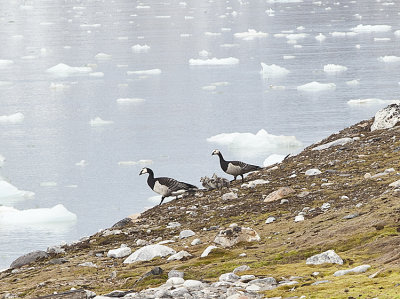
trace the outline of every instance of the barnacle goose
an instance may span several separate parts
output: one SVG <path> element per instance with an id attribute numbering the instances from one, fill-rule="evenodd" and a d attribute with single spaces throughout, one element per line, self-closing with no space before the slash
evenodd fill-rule
<path id="1" fill-rule="evenodd" d="M 219 155 L 220 165 L 223 171 L 228 174 L 233 175 L 235 181 L 237 176 L 241 176 L 242 178 L 242 183 L 244 180 L 243 174 L 261 169 L 261 167 L 254 165 L 249 164 L 239 161 L 225 161 L 221 153 L 218 149 L 217 149 L 212 152 L 212 155 Z"/>
<path id="2" fill-rule="evenodd" d="M 159 205 L 161 205 L 165 197 L 181 195 L 187 191 L 192 191 L 197 190 L 197 187 L 193 185 L 175 180 L 175 179 L 164 177 L 154 178 L 154 172 L 149 168 L 144 167 L 140 172 L 139 175 L 148 173 L 149 174 L 147 182 L 151 189 L 162 196 L 161 201 Z"/>

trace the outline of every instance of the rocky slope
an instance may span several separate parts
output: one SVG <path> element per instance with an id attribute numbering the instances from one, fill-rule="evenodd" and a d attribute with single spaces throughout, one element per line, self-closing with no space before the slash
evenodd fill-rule
<path id="1" fill-rule="evenodd" d="M 134 298 L 261 298 L 265 297 L 300 298 L 396 298 L 400 292 L 399 278 L 400 248 L 400 175 L 399 171 L 400 127 L 371 131 L 372 119 L 357 124 L 329 137 L 280 163 L 248 176 L 243 187 L 240 181 L 231 184 L 230 189 L 203 191 L 195 195 L 157 206 L 136 217 L 119 222 L 114 227 L 69 245 L 50 249 L 37 258 L 32 254 L 33 262 L 25 265 L 22 259 L 10 269 L 0 274 L 0 294 L 5 298 L 20 297 L 31 298 L 65 292 L 74 289 L 94 292 L 71 292 L 56 298 L 83 298 L 96 295 L 122 296 Z M 160 243 L 176 252 L 187 251 L 180 260 L 167 260 L 171 253 L 145 261 L 124 263 L 125 257 L 107 257 L 108 251 L 127 245 L 113 254 L 126 255 L 143 247 Z M 200 257 L 209 245 L 217 246 L 206 257 Z M 334 249 L 335 256 L 331 261 L 330 251 L 321 257 L 315 255 Z M 340 271 L 356 268 L 351 274 Z M 238 241 L 234 239 L 244 232 Z"/>

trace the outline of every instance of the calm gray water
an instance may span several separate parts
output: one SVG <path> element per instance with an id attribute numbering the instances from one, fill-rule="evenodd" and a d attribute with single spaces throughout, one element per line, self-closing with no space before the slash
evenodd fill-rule
<path id="1" fill-rule="evenodd" d="M 358 121 L 372 117 L 376 111 L 399 97 L 400 60 L 400 1 L 289 1 L 141 1 L 52 0 L 48 1 L 1 1 L 0 6 L 0 116 L 8 116 L 19 112 L 25 116 L 22 122 L 0 122 L 0 154 L 6 158 L 0 174 L 19 189 L 35 192 L 35 198 L 1 203 L 19 210 L 47 208 L 60 204 L 77 216 L 77 222 L 32 224 L 27 220 L 19 224 L 6 224 L 0 211 L 0 269 L 8 266 L 13 259 L 27 252 L 78 239 L 109 226 L 128 215 L 142 211 L 155 204 L 148 198 L 155 195 L 147 186 L 145 177 L 138 175 L 142 165 L 119 165 L 121 161 L 151 160 L 156 176 L 168 176 L 199 185 L 199 177 L 216 173 L 222 175 L 216 157 L 211 157 L 211 151 L 217 147 L 229 158 L 240 159 L 261 165 L 270 154 L 283 154 L 300 150 L 282 144 L 274 145 L 275 139 L 262 140 L 269 146 L 259 148 L 251 144 L 252 140 L 241 134 L 230 144 L 208 143 L 207 138 L 223 133 L 256 133 L 262 129 L 273 135 L 293 136 L 305 146 Z M 74 67 L 90 66 L 93 74 L 75 74 L 63 77 L 46 71 L 61 63 Z M 190 59 L 233 58 L 239 59 L 238 64 L 197 66 L 188 64 Z M 314 81 L 335 84 L 336 89 L 316 92 L 298 91 L 297 87 Z M 261 76 L 261 63 L 283 67 L 291 72 L 278 78 Z M 332 73 L 324 72 L 324 66 L 329 64 L 345 66 L 347 71 Z M 259 33 L 255 38 L 241 38 L 234 35 L 251 29 Z M 97 117 L 114 123 L 100 126 L 90 126 L 90 120 Z M 143 102 L 124 104 L 116 103 L 119 98 L 142 98 Z M 162 73 L 146 75 L 126 73 L 159 68 Z M 349 105 L 348 100 L 378 98 L 367 104 Z M 327 38 L 322 42 L 314 38 L 321 33 Z M 131 48 L 136 45 L 149 46 L 138 51 Z M 87 166 L 75 165 L 85 159 Z M 357 79 L 359 84 L 345 83 Z"/>

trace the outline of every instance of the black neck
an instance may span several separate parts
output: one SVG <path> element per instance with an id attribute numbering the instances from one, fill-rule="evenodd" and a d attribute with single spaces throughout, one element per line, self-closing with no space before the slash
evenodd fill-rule
<path id="1" fill-rule="evenodd" d="M 154 173 L 151 169 L 147 168 L 147 171 L 149 175 L 147 181 L 148 184 L 152 189 L 154 185 L 155 184 Z"/>

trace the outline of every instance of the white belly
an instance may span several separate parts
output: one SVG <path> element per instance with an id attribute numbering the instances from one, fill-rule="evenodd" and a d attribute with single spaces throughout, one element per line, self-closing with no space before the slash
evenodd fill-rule
<path id="1" fill-rule="evenodd" d="M 233 165 L 234 164 L 229 163 L 228 166 L 227 171 L 225 171 L 229 174 L 236 176 L 241 174 L 242 172 L 241 167 Z"/>
<path id="2" fill-rule="evenodd" d="M 170 195 L 170 191 L 168 187 L 160 184 L 157 180 L 154 185 L 154 186 L 153 190 L 157 193 L 163 196 L 168 196 Z"/>

